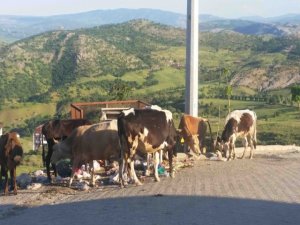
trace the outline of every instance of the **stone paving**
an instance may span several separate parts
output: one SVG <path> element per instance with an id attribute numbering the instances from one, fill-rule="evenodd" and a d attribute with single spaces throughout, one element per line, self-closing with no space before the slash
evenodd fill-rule
<path id="1" fill-rule="evenodd" d="M 80 224 L 152 224 L 231 224 L 290 224 L 295 225 L 300 224 L 300 151 L 295 151 L 257 154 L 255 159 L 234 160 L 228 162 L 204 160 L 196 161 L 194 167 L 181 169 L 174 178 L 162 178 L 161 182 L 155 182 L 149 177 L 142 186 L 130 185 L 126 188 L 121 189 L 116 185 L 106 185 L 86 191 L 76 191 L 69 188 L 52 186 L 44 187 L 37 191 L 29 191 L 21 190 L 17 196 L 0 196 L 0 224 L 61 224 L 65 223 Z"/>

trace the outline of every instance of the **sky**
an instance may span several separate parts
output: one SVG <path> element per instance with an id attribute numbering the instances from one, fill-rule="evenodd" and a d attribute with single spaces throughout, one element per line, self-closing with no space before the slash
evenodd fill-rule
<path id="1" fill-rule="evenodd" d="M 158 9 L 186 14 L 186 4 L 187 0 L 0 0 L 0 15 L 19 15 L 42 16 L 75 13 L 101 9 L 106 9 L 129 8 L 135 9 L 140 8 L 147 8 Z M 232 18 L 236 18 L 244 16 L 260 16 L 267 17 L 278 16 L 291 13 L 295 13 L 300 14 L 300 0 L 199 0 L 199 14 L 210 14 L 223 17 Z"/>

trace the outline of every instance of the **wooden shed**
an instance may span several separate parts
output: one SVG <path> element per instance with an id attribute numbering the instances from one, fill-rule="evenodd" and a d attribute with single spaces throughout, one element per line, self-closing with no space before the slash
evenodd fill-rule
<path id="1" fill-rule="evenodd" d="M 151 105 L 147 103 L 139 100 L 126 100 L 124 101 L 116 101 L 94 102 L 90 102 L 72 103 L 71 106 L 71 118 L 73 119 L 88 118 L 92 117 L 97 118 L 99 118 L 98 122 L 104 113 L 108 119 L 116 119 L 121 112 L 126 109 L 131 108 L 145 108 L 143 107 Z"/>

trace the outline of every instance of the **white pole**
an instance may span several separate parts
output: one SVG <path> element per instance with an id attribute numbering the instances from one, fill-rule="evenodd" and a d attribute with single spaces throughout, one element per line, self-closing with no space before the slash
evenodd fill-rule
<path id="1" fill-rule="evenodd" d="M 186 41 L 186 81 L 185 104 L 185 113 L 197 117 L 198 115 L 198 32 L 199 28 L 198 17 L 198 10 L 199 4 L 198 0 L 187 0 L 187 18 Z"/>

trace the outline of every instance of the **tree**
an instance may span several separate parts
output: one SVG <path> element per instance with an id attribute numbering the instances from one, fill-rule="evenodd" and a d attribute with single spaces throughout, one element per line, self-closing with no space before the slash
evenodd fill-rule
<path id="1" fill-rule="evenodd" d="M 228 101 L 228 112 L 230 112 L 231 111 L 230 106 L 231 108 L 231 104 L 230 100 L 233 92 L 232 87 L 231 85 L 227 85 L 225 89 L 225 93 L 227 97 Z"/>
<path id="2" fill-rule="evenodd" d="M 297 86 L 293 86 L 291 89 L 292 99 L 292 101 L 297 102 L 299 111 L 300 111 L 300 85 L 295 85 Z"/>
<path id="3" fill-rule="evenodd" d="M 128 84 L 120 79 L 116 79 L 112 86 L 110 88 L 110 94 L 114 100 L 123 100 L 131 93 L 132 89 Z"/>
<path id="4" fill-rule="evenodd" d="M 231 104 L 230 100 L 233 92 L 232 85 L 231 86 L 229 82 L 229 78 L 228 76 L 230 72 L 230 70 L 226 68 L 223 68 L 222 70 L 222 74 L 225 76 L 227 85 L 225 89 L 225 95 L 227 96 L 228 102 L 228 112 L 232 111 L 231 110 Z"/>

